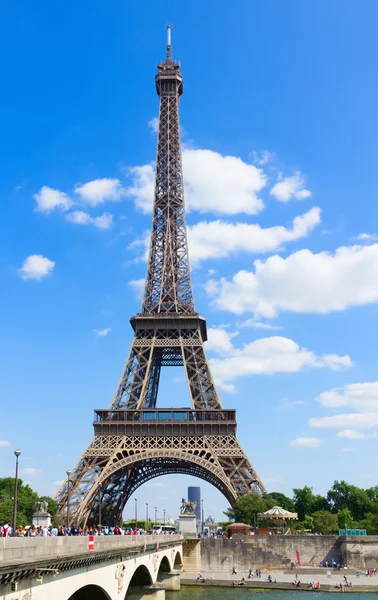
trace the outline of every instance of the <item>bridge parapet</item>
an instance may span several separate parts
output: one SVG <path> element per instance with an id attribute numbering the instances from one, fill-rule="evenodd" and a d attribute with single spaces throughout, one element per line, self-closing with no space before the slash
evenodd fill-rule
<path id="1" fill-rule="evenodd" d="M 24 563 L 33 559 L 38 560 L 76 556 L 86 554 L 94 554 L 100 552 L 122 550 L 129 551 L 133 549 L 139 553 L 143 547 L 150 549 L 158 546 L 162 547 L 174 545 L 182 542 L 183 538 L 179 533 L 171 535 L 152 535 L 118 536 L 94 536 L 94 550 L 89 550 L 88 546 L 89 536 L 64 536 L 46 537 L 0 538 L 0 565 L 5 566 L 6 564 L 19 562 Z"/>

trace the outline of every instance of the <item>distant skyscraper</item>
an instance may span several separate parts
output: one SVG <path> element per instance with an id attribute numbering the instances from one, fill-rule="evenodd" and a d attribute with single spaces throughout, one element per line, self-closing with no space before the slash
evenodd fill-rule
<path id="1" fill-rule="evenodd" d="M 199 521 L 201 520 L 201 487 L 189 486 L 188 489 L 188 500 L 192 502 L 197 502 L 195 512 L 195 514 L 198 522 Z"/>

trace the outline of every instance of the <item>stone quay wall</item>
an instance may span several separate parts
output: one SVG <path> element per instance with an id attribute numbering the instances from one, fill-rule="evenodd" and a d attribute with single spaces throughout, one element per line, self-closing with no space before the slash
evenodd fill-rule
<path id="1" fill-rule="evenodd" d="M 368 536 L 358 539 L 350 537 L 328 536 L 282 536 L 256 535 L 254 536 L 235 536 L 231 539 L 202 539 L 200 543 L 200 568 L 205 572 L 231 572 L 234 566 L 241 572 L 248 572 L 249 568 L 286 569 L 290 568 L 291 563 L 296 563 L 297 551 L 299 554 L 301 567 L 311 567 L 318 566 L 320 561 L 334 561 L 352 568 L 364 569 L 369 568 L 378 568 L 378 536 Z M 187 570 L 184 559 L 184 569 Z"/>

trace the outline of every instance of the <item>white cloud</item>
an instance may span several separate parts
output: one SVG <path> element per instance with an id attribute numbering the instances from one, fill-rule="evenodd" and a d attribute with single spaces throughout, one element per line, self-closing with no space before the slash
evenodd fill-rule
<path id="1" fill-rule="evenodd" d="M 373 438 L 378 437 L 378 434 L 375 433 L 370 435 L 351 429 L 347 429 L 337 433 L 337 437 L 350 439 L 357 440 Z"/>
<path id="2" fill-rule="evenodd" d="M 212 212 L 222 214 L 235 214 L 239 213 L 256 214 L 262 210 L 264 206 L 258 194 L 266 185 L 267 179 L 262 170 L 253 165 L 245 163 L 239 158 L 232 156 L 224 156 L 214 151 L 185 148 L 183 152 L 183 168 L 185 187 L 185 199 L 188 210 L 197 210 L 201 212 Z M 132 185 L 125 190 L 129 196 L 133 197 L 137 207 L 146 213 L 152 210 L 155 178 L 154 163 L 129 168 L 129 173 L 132 179 Z"/>
<path id="3" fill-rule="evenodd" d="M 208 335 L 208 339 L 205 346 L 207 351 L 213 351 L 219 354 L 227 354 L 233 351 L 233 346 L 231 340 L 234 335 L 221 328 L 209 328 L 207 331 Z"/>
<path id="4" fill-rule="evenodd" d="M 344 447 L 339 450 L 342 452 L 352 452 L 353 450 L 353 448 L 348 447 Z"/>
<path id="5" fill-rule="evenodd" d="M 316 399 L 321 405 L 330 408 L 349 407 L 357 410 L 361 412 L 378 412 L 378 382 L 365 382 L 345 385 L 344 387 L 338 388 L 332 388 L 331 390 L 321 393 Z"/>
<path id="6" fill-rule="evenodd" d="M 309 426 L 313 428 L 330 429 L 354 429 L 352 428 L 361 429 L 367 429 L 373 427 L 378 426 L 378 412 L 372 413 L 351 413 L 339 414 L 331 416 L 309 419 Z"/>
<path id="7" fill-rule="evenodd" d="M 11 446 L 11 442 L 4 440 L 0 440 L 0 447 L 7 447 Z"/>
<path id="8" fill-rule="evenodd" d="M 214 304 L 217 308 L 239 314 L 251 312 L 258 316 L 272 318 L 282 311 L 288 311 L 302 313 L 325 313 L 344 310 L 350 307 L 378 302 L 378 244 L 367 246 L 359 246 L 339 247 L 334 254 L 326 252 L 315 254 L 308 250 L 301 250 L 292 254 L 285 258 L 275 255 L 264 261 L 260 260 L 254 261 L 255 272 L 242 270 L 235 274 L 231 281 L 223 278 L 218 281 L 210 280 L 206 287 L 208 294 L 214 297 Z"/>
<path id="9" fill-rule="evenodd" d="M 54 268 L 56 263 L 41 255 L 31 255 L 27 257 L 22 266 L 19 270 L 20 277 L 24 280 L 34 279 L 39 280 L 48 275 L 52 272 Z"/>
<path id="10" fill-rule="evenodd" d="M 105 337 L 111 332 L 111 328 L 106 328 L 99 330 L 95 329 L 94 331 L 96 335 L 96 337 Z"/>
<path id="11" fill-rule="evenodd" d="M 157 117 L 153 117 L 148 123 L 148 125 L 151 129 L 153 133 L 158 133 L 159 123 L 159 118 Z"/>
<path id="12" fill-rule="evenodd" d="M 67 195 L 59 190 L 46 186 L 42 186 L 39 192 L 33 196 L 36 201 L 36 206 L 35 210 L 39 212 L 48 213 L 56 209 L 64 211 L 68 210 L 72 206 L 72 202 Z"/>
<path id="13" fill-rule="evenodd" d="M 70 213 L 68 213 L 65 217 L 65 219 L 69 222 L 74 223 L 72 224 L 85 225 L 89 224 L 93 221 L 92 220 L 91 216 L 87 213 L 83 211 L 74 211 Z"/>
<path id="14" fill-rule="evenodd" d="M 133 290 L 137 298 L 142 298 L 144 290 L 145 284 L 145 278 L 140 278 L 142 279 L 133 280 L 129 281 L 128 284 Z"/>
<path id="15" fill-rule="evenodd" d="M 279 400 L 279 407 L 282 408 L 292 408 L 296 406 L 299 406 L 307 404 L 304 401 L 300 400 L 291 401 L 285 398 L 283 398 Z"/>
<path id="16" fill-rule="evenodd" d="M 301 173 L 298 171 L 291 177 L 281 178 L 271 189 L 269 193 L 273 196 L 278 200 L 282 202 L 286 202 L 294 198 L 299 200 L 307 198 L 311 196 L 311 192 L 304 187 L 304 179 Z"/>
<path id="17" fill-rule="evenodd" d="M 252 154 L 252 158 L 253 164 L 254 164 L 259 167 L 263 166 L 274 159 L 275 158 L 275 154 L 266 150 L 262 150 L 264 151 L 253 151 Z"/>
<path id="18" fill-rule="evenodd" d="M 211 368 L 217 384 L 225 391 L 234 392 L 235 388 L 232 382 L 241 377 L 252 375 L 282 373 L 294 373 L 306 368 L 330 368 L 334 370 L 350 367 L 352 363 L 349 356 L 326 355 L 318 356 L 305 348 L 302 348 L 291 339 L 276 336 L 259 339 L 248 343 L 240 348 L 235 348 L 231 342 L 233 335 L 222 329 L 216 338 L 215 327 L 211 334 L 213 340 L 211 348 L 221 356 L 210 360 Z"/>
<path id="19" fill-rule="evenodd" d="M 293 220 L 292 227 L 276 226 L 264 228 L 257 224 L 237 223 L 231 223 L 218 220 L 209 222 L 203 221 L 188 228 L 188 238 L 190 258 L 194 262 L 211 258 L 222 258 L 239 252 L 262 253 L 277 250 L 285 243 L 297 240 L 307 236 L 321 221 L 319 208 L 315 207 L 306 213 L 297 217 Z"/>
<path id="20" fill-rule="evenodd" d="M 131 167 L 129 168 L 128 172 L 131 177 L 133 182 L 131 186 L 127 188 L 127 195 L 133 197 L 136 207 L 140 209 L 142 212 L 147 213 L 151 212 L 153 204 L 154 198 L 155 174 L 155 169 L 154 162 L 146 165 Z"/>
<path id="21" fill-rule="evenodd" d="M 243 212 L 252 215 L 260 212 L 264 206 L 262 201 L 257 194 L 265 187 L 267 179 L 262 170 L 244 162 L 239 158 L 232 156 L 223 156 L 216 152 L 208 150 L 192 150 L 188 149 L 183 152 L 183 163 L 186 201 L 190 210 L 228 214 L 235 214 Z"/>
<path id="22" fill-rule="evenodd" d="M 67 214 L 65 217 L 68 222 L 79 225 L 86 225 L 90 224 L 94 225 L 97 229 L 105 230 L 111 228 L 113 224 L 113 215 L 109 213 L 104 213 L 101 215 L 93 218 L 87 213 L 83 211 L 74 211 Z"/>
<path id="23" fill-rule="evenodd" d="M 319 438 L 315 437 L 299 437 L 289 443 L 291 444 L 289 445 L 296 447 L 306 447 L 315 448 L 320 446 L 323 442 Z"/>
<path id="24" fill-rule="evenodd" d="M 62 481 L 58 481 L 54 482 L 54 486 L 59 487 L 64 484 L 66 480 L 60 480 Z"/>
<path id="25" fill-rule="evenodd" d="M 256 319 L 248 319 L 238 323 L 238 327 L 243 328 L 249 328 L 249 327 L 258 329 L 269 330 L 281 330 L 282 328 L 281 326 L 270 323 L 254 320 Z"/>
<path id="26" fill-rule="evenodd" d="M 378 239 L 378 238 L 377 234 L 373 233 L 374 234 L 364 233 L 359 233 L 355 238 L 351 238 L 358 241 L 370 242 L 375 241 L 377 241 Z"/>
<path id="27" fill-rule="evenodd" d="M 33 475 L 37 475 L 40 471 L 37 469 L 29 467 L 25 467 L 20 469 L 20 474 L 23 475 L 31 476 Z"/>
<path id="28" fill-rule="evenodd" d="M 121 184 L 120 179 L 105 178 L 90 181 L 84 184 L 76 184 L 74 189 L 75 193 L 79 195 L 82 201 L 93 207 L 108 201 L 119 201 L 126 193 L 126 191 Z"/>

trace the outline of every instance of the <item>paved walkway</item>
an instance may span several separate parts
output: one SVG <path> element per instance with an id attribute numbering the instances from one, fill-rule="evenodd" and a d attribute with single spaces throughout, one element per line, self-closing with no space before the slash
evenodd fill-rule
<path id="1" fill-rule="evenodd" d="M 233 581 L 245 578 L 247 586 L 270 587 L 274 588 L 275 584 L 271 584 L 267 582 L 268 575 L 272 575 L 273 583 L 276 579 L 277 585 L 282 584 L 291 586 L 297 574 L 301 583 L 301 589 L 308 588 L 311 582 L 318 582 L 327 588 L 333 587 L 337 584 L 344 583 L 343 575 L 345 574 L 343 570 L 335 572 L 331 571 L 331 577 L 327 577 L 327 569 L 322 570 L 315 568 L 313 572 L 306 568 L 306 572 L 301 573 L 300 569 L 286 572 L 270 570 L 263 573 L 261 578 L 254 577 L 248 580 L 248 572 L 238 571 L 237 575 L 232 575 L 231 573 L 205 572 L 200 573 L 207 583 L 217 585 L 231 585 Z M 378 575 L 366 577 L 362 572 L 360 577 L 356 577 L 356 572 L 349 569 L 346 573 L 348 580 L 352 582 L 352 587 L 365 588 L 369 588 L 373 591 L 378 592 Z M 181 583 L 195 583 L 199 573 L 189 573 L 183 572 L 181 578 Z"/>

